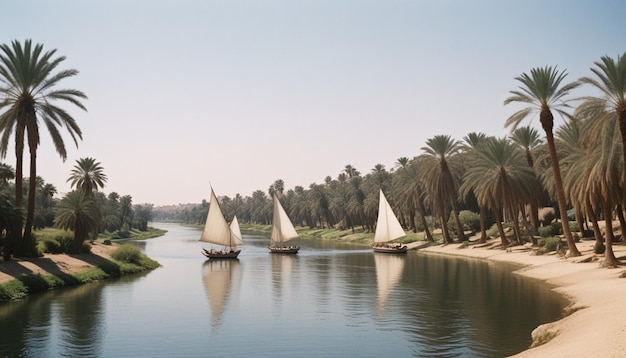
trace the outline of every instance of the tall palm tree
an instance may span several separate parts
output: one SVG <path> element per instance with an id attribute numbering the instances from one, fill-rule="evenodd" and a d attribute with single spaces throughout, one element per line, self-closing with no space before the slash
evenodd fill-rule
<path id="1" fill-rule="evenodd" d="M 567 216 L 566 198 L 563 186 L 553 132 L 554 123 L 553 110 L 566 118 L 571 116 L 564 110 L 571 107 L 563 100 L 572 90 L 579 86 L 578 82 L 562 84 L 568 74 L 564 71 L 559 72 L 556 67 L 547 66 L 542 68 L 532 68 L 529 74 L 523 73 L 514 79 L 521 83 L 517 90 L 509 92 L 513 95 L 505 99 L 504 105 L 515 102 L 526 104 L 528 106 L 515 113 L 506 120 L 505 127 L 511 127 L 514 131 L 521 121 L 533 114 L 538 112 L 541 125 L 546 134 L 546 139 L 550 154 L 552 170 L 553 170 L 560 215 L 564 235 L 567 241 L 570 256 L 578 256 L 582 255 L 575 245 L 573 236 L 569 228 L 569 222 Z"/>
<path id="2" fill-rule="evenodd" d="M 451 243 L 452 239 L 447 228 L 447 209 L 451 207 L 456 224 L 459 240 L 464 241 L 466 240 L 460 220 L 457 202 L 457 192 L 458 182 L 462 175 L 460 162 L 454 157 L 458 154 L 462 147 L 461 142 L 452 139 L 449 135 L 437 135 L 428 139 L 425 147 L 421 147 L 425 153 L 419 156 L 420 160 L 420 178 L 430 197 L 434 210 L 440 218 L 444 238 L 447 243 Z"/>
<path id="3" fill-rule="evenodd" d="M 51 137 L 57 152 L 64 161 L 67 157 L 64 141 L 59 131 L 59 127 L 65 127 L 76 144 L 78 139 L 82 139 L 82 133 L 74 118 L 64 109 L 55 105 L 56 101 L 68 102 L 81 109 L 87 110 L 80 100 L 88 98 L 83 92 L 73 89 L 56 89 L 60 82 L 79 73 L 74 69 L 64 70 L 54 73 L 58 66 L 65 60 L 65 56 L 55 57 L 56 49 L 44 52 L 42 44 L 33 45 L 30 39 L 23 44 L 16 40 L 9 45 L 0 45 L 0 92 L 5 97 L 0 103 L 0 156 L 6 156 L 9 140 L 14 133 L 15 139 L 16 169 L 16 203 L 21 206 L 23 198 L 22 180 L 23 176 L 23 156 L 25 140 L 28 144 L 30 159 L 30 183 L 27 209 L 23 237 L 28 239 L 31 234 L 35 202 L 37 167 L 37 150 L 40 143 L 39 122 L 44 123 Z"/>
<path id="4" fill-rule="evenodd" d="M 67 180 L 73 188 L 80 191 L 87 196 L 93 196 L 93 192 L 98 190 L 98 188 L 104 188 L 104 184 L 107 180 L 107 177 L 104 173 L 104 169 L 101 165 L 101 163 L 90 157 L 77 159 L 74 167 L 71 171 L 70 176 Z"/>
<path id="5" fill-rule="evenodd" d="M 79 252 L 84 242 L 92 232 L 98 229 L 101 215 L 99 208 L 94 199 L 79 191 L 73 191 L 69 193 L 60 201 L 55 218 L 55 226 L 62 229 L 74 231 L 74 251 Z"/>

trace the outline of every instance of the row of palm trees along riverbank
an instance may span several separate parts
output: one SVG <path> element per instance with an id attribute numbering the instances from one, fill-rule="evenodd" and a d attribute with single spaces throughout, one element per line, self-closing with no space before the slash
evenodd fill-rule
<path id="1" fill-rule="evenodd" d="M 539 211 L 541 207 L 554 206 L 561 223 L 560 233 L 565 237 L 570 256 L 579 255 L 568 217 L 570 207 L 580 232 L 594 231 L 597 252 L 604 252 L 606 265 L 613 266 L 620 264 L 613 252 L 614 230 L 609 219 L 605 232 L 600 231 L 597 220 L 618 217 L 621 228 L 626 227 L 623 211 L 625 181 L 626 105 L 626 52 L 614 58 L 605 55 L 592 65 L 589 76 L 569 81 L 567 72 L 554 66 L 537 67 L 516 77 L 517 86 L 503 104 L 518 103 L 524 105 L 503 123 L 511 132 L 507 137 L 493 137 L 481 132 L 473 132 L 458 140 L 446 135 L 435 135 L 428 139 L 417 156 L 399 158 L 391 171 L 378 164 L 365 176 L 349 164 L 335 179 L 329 176 L 320 184 L 286 190 L 281 179 L 269 186 L 268 195 L 259 189 L 249 197 L 222 198 L 222 207 L 228 219 L 236 215 L 242 223 L 270 224 L 271 216 L 271 194 L 277 192 L 294 224 L 314 228 L 362 228 L 373 233 L 376 218 L 379 188 L 384 191 L 406 230 L 423 231 L 427 240 L 434 240 L 432 229 L 440 228 L 444 242 L 465 241 L 467 228 L 480 231 L 479 240 L 486 240 L 489 227 L 495 224 L 494 235 L 499 236 L 503 245 L 534 239 L 541 229 Z M 68 155 L 59 129 L 66 129 L 76 144 L 83 136 L 77 121 L 56 103 L 67 104 L 85 110 L 86 94 L 77 89 L 57 89 L 62 81 L 78 74 L 76 69 L 59 70 L 58 66 L 65 60 L 64 56 L 56 57 L 56 50 L 44 51 L 42 44 L 16 41 L 0 47 L 0 157 L 5 158 L 9 144 L 16 148 L 15 183 L 5 180 L 6 187 L 14 189 L 13 197 L 3 190 L 0 218 L 1 247 L 5 257 L 28 254 L 35 220 L 37 188 L 37 153 L 40 141 L 40 123 L 45 123 L 61 160 Z M 102 225 L 85 225 L 76 222 L 65 227 L 58 218 L 53 224 L 73 231 L 77 242 L 102 229 Z M 91 200 L 99 185 L 93 186 L 90 191 L 73 181 L 75 201 L 85 200 L 102 211 L 102 204 Z M 180 214 L 185 220 L 202 223 L 209 205 L 205 203 Z M 26 148 L 30 160 L 27 199 L 24 203 L 23 162 Z M 585 86 L 597 90 L 598 96 L 576 96 L 576 89 Z M 526 119 L 539 122 L 546 139 L 533 127 L 520 125 Z M 478 227 L 469 227 L 463 216 L 473 216 L 479 216 Z M 554 114 L 566 119 L 563 126 L 554 128 Z M 102 214 L 94 214 L 98 224 L 104 221 Z M 507 238 L 506 226 L 511 228 L 513 235 Z"/>
<path id="2" fill-rule="evenodd" d="M 489 234 L 500 238 L 502 245 L 519 244 L 529 240 L 536 244 L 536 235 L 563 235 L 570 256 L 580 256 L 572 231 L 594 236 L 596 253 L 604 253 L 604 266 L 613 267 L 620 264 L 612 249 L 616 229 L 621 233 L 626 225 L 623 211 L 626 185 L 624 172 L 626 133 L 626 53 L 614 59 L 605 55 L 590 68 L 592 76 L 566 82 L 567 73 L 550 66 L 536 68 L 515 78 L 519 85 L 503 103 L 520 103 L 526 106 L 510 116 L 503 124 L 512 131 L 508 137 L 493 137 L 481 132 L 471 132 L 459 141 L 447 135 L 436 135 L 428 139 L 420 154 L 412 158 L 404 157 L 398 159 L 394 168 L 388 170 L 380 163 L 364 176 L 350 164 L 336 178 L 326 177 L 323 184 L 311 184 L 308 189 L 298 185 L 288 191 L 280 178 L 271 184 L 267 194 L 259 189 L 250 196 L 221 197 L 220 205 L 228 219 L 237 216 L 242 223 L 270 224 L 272 212 L 271 196 L 276 192 L 295 225 L 312 228 L 362 229 L 373 233 L 378 207 L 378 189 L 383 188 L 405 229 L 415 232 L 423 231 L 426 240 L 435 241 L 431 229 L 439 227 L 444 242 L 465 241 L 467 229 L 479 231 L 478 241 L 485 241 Z M 189 208 L 155 208 L 154 219 L 173 219 L 189 223 L 202 224 L 209 204 L 205 201 L 200 205 Z M 553 207 L 560 224 L 547 226 L 546 216 L 538 214 L 546 207 Z M 588 96 L 576 97 L 575 90 L 582 85 L 593 87 L 600 92 L 597 97 Z M 546 137 L 531 126 L 520 126 L 524 119 L 538 120 Z M 606 220 L 606 227 L 602 232 L 597 222 L 606 218 L 618 218 L 621 227 L 614 228 L 611 220 Z M 554 113 L 564 118 L 566 124 L 555 129 Z M 507 236 L 507 227 L 513 232 Z"/>

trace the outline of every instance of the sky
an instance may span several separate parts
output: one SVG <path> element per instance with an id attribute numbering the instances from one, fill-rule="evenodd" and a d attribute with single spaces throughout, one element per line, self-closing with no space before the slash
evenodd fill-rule
<path id="1" fill-rule="evenodd" d="M 209 200 L 211 184 L 218 196 L 249 196 L 281 179 L 286 189 L 323 183 L 327 175 L 335 179 L 348 164 L 367 175 L 378 163 L 392 170 L 398 158 L 419 156 L 428 138 L 445 133 L 458 141 L 472 131 L 502 137 L 509 133 L 503 122 L 522 107 L 502 103 L 519 84 L 514 78 L 537 67 L 554 66 L 568 73 L 568 81 L 591 75 L 595 62 L 605 55 L 615 58 L 626 51 L 625 1 L 538 0 L 477 0 L 473 1 L 423 0 L 136 0 L 132 1 L 4 0 L 0 17 L 0 43 L 29 39 L 66 58 L 57 69 L 77 69 L 79 73 L 56 87 L 82 90 L 87 96 L 85 112 L 68 103 L 56 102 L 74 116 L 84 135 L 76 147 L 66 130 L 62 128 L 69 156 L 64 162 L 56 152 L 42 124 L 37 173 L 58 189 L 58 197 L 72 190 L 67 180 L 76 160 L 91 156 L 101 163 L 108 180 L 102 192 L 133 196 L 133 204 L 175 205 Z M 10 151 L 2 161 L 15 167 L 15 154 Z M 523 122 L 539 129 L 538 117 Z M 594 94 L 582 88 L 572 95 Z"/>

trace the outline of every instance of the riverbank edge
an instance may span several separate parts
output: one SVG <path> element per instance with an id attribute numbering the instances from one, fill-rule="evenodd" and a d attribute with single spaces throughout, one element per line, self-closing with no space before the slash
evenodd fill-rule
<path id="1" fill-rule="evenodd" d="M 79 254 L 45 254 L 41 257 L 35 258 L 14 258 L 9 261 L 0 261 L 0 302 L 16 300 L 26 297 L 30 294 L 52 290 L 63 287 L 79 285 L 110 278 L 152 270 L 161 267 L 159 263 L 141 253 L 138 262 L 120 262 L 111 258 L 111 253 L 122 245 L 115 243 L 107 244 L 96 242 L 91 244 L 91 252 Z"/>
<path id="2" fill-rule="evenodd" d="M 604 255 L 596 255 L 593 250 L 594 241 L 580 241 L 576 246 L 583 255 L 576 257 L 566 257 L 553 254 L 537 255 L 535 250 L 528 246 L 520 246 L 502 250 L 498 245 L 496 239 L 492 239 L 485 245 L 469 244 L 427 245 L 423 242 L 418 242 L 408 245 L 412 249 L 427 254 L 436 254 L 519 264 L 524 267 L 514 273 L 550 284 L 556 292 L 567 298 L 571 304 L 564 309 L 564 317 L 557 321 L 543 324 L 536 328 L 531 334 L 534 346 L 513 356 L 518 358 L 523 357 L 545 357 L 549 356 L 572 357 L 600 356 L 605 357 L 621 357 L 626 349 L 626 313 L 623 309 L 623 298 L 626 293 L 626 281 L 624 268 L 604 268 L 600 266 Z M 614 243 L 614 250 L 617 258 L 624 258 L 626 254 L 626 246 Z"/>

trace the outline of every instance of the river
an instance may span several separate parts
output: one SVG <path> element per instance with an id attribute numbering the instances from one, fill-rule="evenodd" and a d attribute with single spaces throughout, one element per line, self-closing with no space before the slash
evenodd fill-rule
<path id="1" fill-rule="evenodd" d="M 301 239 L 299 255 L 270 254 L 266 248 L 269 238 L 244 235 L 245 246 L 237 261 L 206 260 L 201 254 L 200 230 L 175 224 L 153 223 L 155 227 L 169 230 L 163 237 L 134 243 L 163 266 L 153 271 L 34 295 L 22 300 L 0 304 L 0 357 L 406 357 L 502 357 L 522 351 L 531 344 L 530 331 L 540 324 L 558 319 L 567 302 L 543 283 L 510 273 L 516 266 L 480 260 L 454 258 L 411 251 L 404 256 L 372 253 L 370 249 L 345 243 Z"/>

